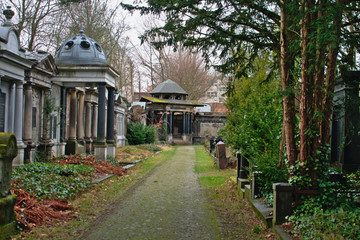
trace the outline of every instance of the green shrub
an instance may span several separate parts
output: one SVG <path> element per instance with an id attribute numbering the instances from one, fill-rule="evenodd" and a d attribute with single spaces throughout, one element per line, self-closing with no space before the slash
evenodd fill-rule
<path id="1" fill-rule="evenodd" d="M 12 179 L 15 184 L 38 197 L 45 199 L 46 198 L 52 198 L 67 199 L 84 190 L 91 184 L 91 176 L 95 169 L 85 165 L 64 165 L 53 163 L 32 163 L 14 168 L 13 172 Z"/>
<path id="2" fill-rule="evenodd" d="M 135 145 L 144 144 L 145 142 L 145 127 L 143 124 L 139 123 L 132 123 L 132 122 L 128 124 L 127 129 L 127 138 L 129 145 Z"/>
<path id="3" fill-rule="evenodd" d="M 132 122 L 128 124 L 127 136 L 128 142 L 131 145 L 137 145 L 147 143 L 154 143 L 156 130 L 153 126 L 146 126 L 140 123 L 132 123 Z"/>
<path id="4" fill-rule="evenodd" d="M 156 130 L 153 126 L 146 126 L 145 129 L 145 143 L 149 143 L 147 144 L 153 143 L 155 142 L 155 138 Z"/>

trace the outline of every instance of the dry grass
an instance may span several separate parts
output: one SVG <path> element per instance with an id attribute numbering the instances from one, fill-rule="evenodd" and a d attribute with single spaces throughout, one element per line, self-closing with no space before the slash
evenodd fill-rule
<path id="1" fill-rule="evenodd" d="M 129 162 L 133 162 L 137 160 L 142 160 L 147 158 L 154 154 L 155 152 L 146 148 L 147 145 L 140 145 L 138 146 L 123 146 L 116 149 L 116 160 L 119 162 L 127 163 Z M 152 145 L 158 147 L 162 149 L 162 151 L 167 151 L 171 149 L 170 146 L 164 145 Z"/>

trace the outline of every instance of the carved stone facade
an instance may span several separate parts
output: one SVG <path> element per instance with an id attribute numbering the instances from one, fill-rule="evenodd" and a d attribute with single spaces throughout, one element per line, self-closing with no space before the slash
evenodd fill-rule
<path id="1" fill-rule="evenodd" d="M 42 157 L 60 156 L 64 154 L 87 153 L 94 153 L 101 160 L 105 160 L 109 156 L 115 157 L 115 147 L 125 143 L 125 133 L 124 129 L 126 108 L 121 102 L 120 97 L 115 103 L 115 78 L 119 77 L 118 73 L 107 64 L 106 56 L 101 46 L 82 32 L 78 35 L 64 42 L 60 47 L 57 55 L 54 59 L 50 53 L 27 52 L 20 48 L 18 35 L 9 18 L 0 28 L 0 132 L 13 132 L 17 138 L 18 154 L 12 164 L 18 165 L 34 161 L 37 155 L 36 150 L 47 155 Z M 76 50 L 82 46 L 82 51 Z"/>

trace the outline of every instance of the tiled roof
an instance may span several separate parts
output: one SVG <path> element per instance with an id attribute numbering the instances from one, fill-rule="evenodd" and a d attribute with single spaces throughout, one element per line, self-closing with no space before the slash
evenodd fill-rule
<path id="1" fill-rule="evenodd" d="M 152 94 L 167 93 L 174 94 L 180 94 L 187 95 L 187 92 L 178 85 L 178 84 L 171 80 L 166 80 L 168 81 L 163 82 L 160 84 L 154 89 L 149 93 Z"/>

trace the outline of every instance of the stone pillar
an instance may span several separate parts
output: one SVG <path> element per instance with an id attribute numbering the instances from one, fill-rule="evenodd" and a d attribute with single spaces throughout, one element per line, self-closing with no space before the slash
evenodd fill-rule
<path id="1" fill-rule="evenodd" d="M 217 168 L 221 169 L 225 169 L 227 166 L 226 149 L 226 148 L 225 144 L 221 141 L 216 144 L 216 154 L 217 152 L 216 162 Z"/>
<path id="2" fill-rule="evenodd" d="M 165 139 L 163 136 L 163 140 L 166 140 L 166 138 L 168 134 L 168 124 L 169 126 L 168 121 L 168 115 L 165 111 L 163 118 L 164 119 L 163 126 L 163 134 L 165 135 Z"/>
<path id="3" fill-rule="evenodd" d="M 16 96 L 15 100 L 14 129 L 14 133 L 16 137 L 17 141 L 18 151 L 18 156 L 14 159 L 13 164 L 16 165 L 23 165 L 24 163 L 24 154 L 26 146 L 23 142 L 22 140 L 23 128 L 23 82 L 20 82 L 16 84 Z"/>
<path id="4" fill-rule="evenodd" d="M 77 102 L 76 89 L 74 88 L 72 88 L 68 90 L 70 94 L 70 107 L 69 126 L 69 134 L 65 150 L 65 154 L 68 155 L 77 153 L 76 152 L 77 147 L 76 134 L 76 122 L 77 106 Z"/>
<path id="5" fill-rule="evenodd" d="M 192 134 L 192 130 L 191 123 L 192 125 L 191 119 L 191 115 L 193 114 L 189 113 L 189 134 Z"/>
<path id="6" fill-rule="evenodd" d="M 170 135 L 174 134 L 173 133 L 173 112 L 170 112 L 170 127 L 169 125 L 170 129 Z"/>
<path id="7" fill-rule="evenodd" d="M 184 111 L 183 116 L 183 129 L 182 134 L 184 135 L 185 134 L 186 122 L 186 114 Z"/>
<path id="8" fill-rule="evenodd" d="M 91 121 L 92 117 L 92 104 L 91 102 L 87 102 L 85 103 L 86 109 L 85 126 L 85 135 L 86 151 L 87 153 L 91 153 L 92 149 L 91 146 L 92 141 L 91 137 L 92 129 Z"/>
<path id="9" fill-rule="evenodd" d="M 290 216 L 292 213 L 292 204 L 293 198 L 294 188 L 291 184 L 287 183 L 274 183 L 273 186 L 274 201 L 273 208 L 273 223 L 276 225 L 280 225 L 286 222 L 286 216 Z"/>
<path id="10" fill-rule="evenodd" d="M 77 142 L 83 145 L 85 145 L 84 142 L 84 99 L 85 97 L 83 92 L 79 92 L 78 95 L 78 105 L 77 124 Z"/>
<path id="11" fill-rule="evenodd" d="M 66 140 L 65 136 L 66 130 L 66 98 L 67 100 L 66 88 L 62 86 L 60 92 L 60 107 L 61 105 L 60 112 L 60 141 L 58 149 L 58 155 L 64 155 L 65 153 Z"/>
<path id="12" fill-rule="evenodd" d="M 16 224 L 14 210 L 16 199 L 15 195 L 10 194 L 10 190 L 12 169 L 12 161 L 14 157 L 18 155 L 16 138 L 14 134 L 6 133 L 0 133 L 0 234 L 1 232 L 0 239 L 11 239 L 10 236 L 14 234 L 16 229 Z"/>
<path id="13" fill-rule="evenodd" d="M 60 121 L 60 142 L 62 142 L 62 143 L 66 141 L 65 137 L 66 119 L 66 88 L 62 86 L 61 88 L 60 105 L 61 103 Z"/>
<path id="14" fill-rule="evenodd" d="M 97 138 L 96 142 L 94 145 L 95 158 L 98 160 L 102 160 L 102 161 L 106 160 L 107 152 L 107 146 L 105 140 L 105 123 L 106 125 L 105 118 L 105 107 L 106 103 L 105 92 L 106 84 L 104 83 L 99 83 L 98 88 L 98 107 Z"/>
<path id="15" fill-rule="evenodd" d="M 109 87 L 108 90 L 108 97 L 107 116 L 107 123 L 106 140 L 107 146 L 108 144 L 107 151 L 107 156 L 113 157 L 114 159 L 115 155 L 115 150 L 114 131 L 114 107 L 115 101 L 114 103 L 115 95 L 115 90 L 113 87 Z"/>
<path id="16" fill-rule="evenodd" d="M 169 143 L 172 143 L 173 141 L 173 112 L 170 111 L 169 114 L 169 132 L 168 132 L 166 141 Z"/>
<path id="17" fill-rule="evenodd" d="M 95 142 L 97 138 L 97 125 L 98 109 L 98 105 L 97 103 L 93 103 L 92 110 L 93 108 L 92 112 L 92 116 L 91 131 L 91 137 L 93 142 Z"/>
<path id="18" fill-rule="evenodd" d="M 49 89 L 47 89 L 42 91 L 43 100 L 44 104 L 43 107 L 44 109 L 42 113 L 43 113 L 43 117 L 42 122 L 43 122 L 42 131 L 42 135 L 39 147 L 38 148 L 39 152 L 41 152 L 41 157 L 45 160 L 50 160 L 52 155 L 52 148 L 54 145 L 51 141 L 50 136 L 50 132 L 53 130 L 50 127 L 51 114 L 50 109 L 46 110 L 49 106 L 46 105 L 49 104 L 51 100 L 48 98 L 50 98 L 50 94 Z"/>
<path id="19" fill-rule="evenodd" d="M 14 83 L 10 83 L 9 101 L 9 105 L 8 128 L 8 132 L 10 132 L 14 133 L 14 131 L 15 107 L 16 89 L 16 84 Z"/>
<path id="20" fill-rule="evenodd" d="M 25 150 L 24 160 L 26 164 L 34 161 L 35 147 L 36 147 L 33 141 L 32 134 L 33 131 L 32 126 L 32 118 L 33 120 L 32 111 L 32 83 L 30 82 L 26 84 L 25 85 L 24 90 L 25 100 L 24 119 L 26 119 L 24 122 L 24 137 L 23 141 L 27 146 Z"/>

